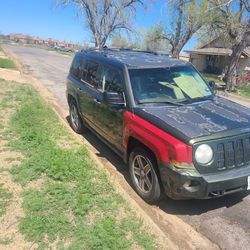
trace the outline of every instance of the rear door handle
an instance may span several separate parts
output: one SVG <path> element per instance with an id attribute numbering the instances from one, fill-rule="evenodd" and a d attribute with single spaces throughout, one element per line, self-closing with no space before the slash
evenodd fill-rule
<path id="1" fill-rule="evenodd" d="M 79 91 L 84 91 L 79 87 L 76 89 Z"/>

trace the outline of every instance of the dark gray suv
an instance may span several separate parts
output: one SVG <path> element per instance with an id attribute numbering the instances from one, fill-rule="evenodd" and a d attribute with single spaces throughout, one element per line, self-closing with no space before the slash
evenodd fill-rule
<path id="1" fill-rule="evenodd" d="M 156 53 L 117 49 L 103 49 L 78 52 L 74 57 L 67 82 L 67 97 L 70 109 L 70 120 L 72 128 L 78 133 L 82 132 L 83 128 L 87 127 L 118 154 L 123 158 L 128 165 L 133 186 L 139 195 L 148 202 L 153 202 L 160 198 L 163 191 L 170 197 L 175 199 L 198 198 L 210 198 L 250 189 L 250 109 L 214 95 L 212 84 L 208 84 L 191 64 L 162 55 Z"/>

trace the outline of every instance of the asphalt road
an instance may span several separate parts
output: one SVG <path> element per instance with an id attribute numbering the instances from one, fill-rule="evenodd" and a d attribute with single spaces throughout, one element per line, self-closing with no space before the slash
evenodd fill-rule
<path id="1" fill-rule="evenodd" d="M 174 201 L 168 198 L 165 199 L 158 204 L 158 209 L 167 214 L 175 215 L 191 225 L 198 231 L 215 243 L 222 249 L 235 250 L 242 249 L 250 250 L 250 196 L 248 192 L 229 195 L 221 198 L 210 200 L 200 200 Z M 61 55 L 55 52 L 49 52 L 44 50 L 26 47 L 8 46 L 7 48 L 21 61 L 27 71 L 40 80 L 54 95 L 63 108 L 67 108 L 65 93 L 65 81 L 72 58 Z M 90 135 L 86 135 L 86 139 L 100 151 L 103 157 L 107 158 L 116 168 L 120 172 L 124 175 L 125 179 L 129 184 L 129 179 L 123 163 L 116 157 L 114 157 L 112 152 L 107 147 L 103 146 L 100 142 L 96 143 L 97 139 Z"/>

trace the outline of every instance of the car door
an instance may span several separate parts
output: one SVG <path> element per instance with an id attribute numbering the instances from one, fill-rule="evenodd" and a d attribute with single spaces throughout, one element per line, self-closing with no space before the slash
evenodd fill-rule
<path id="1" fill-rule="evenodd" d="M 100 132 L 97 125 L 96 127 L 96 121 L 99 114 L 99 106 L 101 103 L 102 98 L 102 94 L 97 91 L 98 85 L 100 81 L 100 73 L 101 69 L 100 64 L 94 61 L 90 60 L 84 60 L 81 62 L 80 73 L 80 80 L 81 84 L 79 88 L 78 89 L 78 97 L 81 115 L 83 116 L 85 121 L 93 128 L 99 132 Z"/>
<path id="2" fill-rule="evenodd" d="M 104 100 L 103 95 L 105 91 L 112 92 L 116 92 L 120 93 L 124 96 L 124 83 L 122 71 L 118 68 L 108 65 L 103 65 L 103 67 L 98 87 L 97 89 L 98 93 L 102 95 L 102 98 L 100 98 L 100 102 L 97 106 L 95 112 L 97 112 L 95 119 L 96 124 L 105 136 L 109 143 L 113 146 L 120 151 L 122 151 L 122 143 L 123 121 L 123 113 L 125 109 L 125 105 L 110 105 Z"/>

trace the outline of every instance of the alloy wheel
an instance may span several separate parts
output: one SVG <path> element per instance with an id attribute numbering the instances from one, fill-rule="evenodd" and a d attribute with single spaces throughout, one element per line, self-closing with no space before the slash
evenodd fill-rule
<path id="1" fill-rule="evenodd" d="M 135 181 L 138 187 L 141 191 L 145 193 L 149 193 L 152 189 L 153 185 L 152 170 L 152 166 L 151 164 L 144 156 L 140 155 L 136 155 L 133 160 L 132 165 L 132 173 Z"/>
<path id="2" fill-rule="evenodd" d="M 71 107 L 70 111 L 71 121 L 73 126 L 77 129 L 79 126 L 80 121 L 78 113 L 78 111 L 75 105 L 73 104 Z"/>

